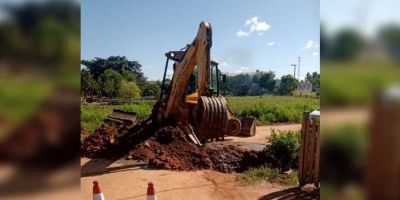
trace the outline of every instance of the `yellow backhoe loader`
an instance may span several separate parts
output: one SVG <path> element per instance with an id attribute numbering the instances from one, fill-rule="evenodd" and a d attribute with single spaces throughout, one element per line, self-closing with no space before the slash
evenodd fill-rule
<path id="1" fill-rule="evenodd" d="M 240 135 L 251 136 L 255 134 L 255 119 L 250 117 L 242 118 L 236 118 L 228 107 L 226 99 L 220 95 L 221 79 L 226 79 L 220 73 L 217 62 L 210 59 L 210 51 L 212 44 L 212 29 L 210 23 L 206 22 L 201 22 L 196 36 L 194 40 L 184 48 L 179 51 L 170 51 L 165 54 L 167 58 L 159 98 L 153 108 L 151 116 L 152 123 L 161 125 L 171 123 L 176 125 L 196 144 L 201 145 L 205 142 L 211 140 L 223 140 L 225 135 Z M 117 116 L 124 116 L 120 121 L 126 121 L 129 119 L 128 114 L 116 109 L 116 112 L 110 115 L 111 120 L 119 120 Z M 173 75 L 171 80 L 167 81 L 166 76 L 170 59 L 174 61 L 173 66 Z M 130 125 L 134 124 L 133 116 Z"/>

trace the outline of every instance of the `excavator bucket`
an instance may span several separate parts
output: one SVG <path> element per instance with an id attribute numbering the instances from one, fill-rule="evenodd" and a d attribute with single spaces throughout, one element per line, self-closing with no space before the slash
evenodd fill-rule
<path id="1" fill-rule="evenodd" d="M 239 120 L 241 120 L 241 128 L 240 135 L 247 136 L 254 136 L 256 131 L 256 119 L 252 117 L 243 117 Z"/>
<path id="2" fill-rule="evenodd" d="M 105 122 L 110 122 L 115 123 L 118 125 L 124 126 L 127 129 L 129 129 L 136 125 L 137 121 L 137 113 L 124 111 L 118 109 L 114 109 L 112 113 L 108 115 L 108 116 L 105 120 Z"/>

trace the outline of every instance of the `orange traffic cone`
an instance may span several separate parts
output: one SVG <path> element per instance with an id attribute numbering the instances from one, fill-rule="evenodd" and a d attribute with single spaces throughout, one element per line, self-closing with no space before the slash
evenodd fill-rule
<path id="1" fill-rule="evenodd" d="M 148 185 L 147 191 L 147 195 L 146 200 L 157 200 L 157 196 L 155 194 L 154 186 L 152 182 L 149 182 Z"/>
<path id="2" fill-rule="evenodd" d="M 94 181 L 93 182 L 93 200 L 105 200 L 105 198 L 102 192 L 98 181 L 96 180 Z"/>

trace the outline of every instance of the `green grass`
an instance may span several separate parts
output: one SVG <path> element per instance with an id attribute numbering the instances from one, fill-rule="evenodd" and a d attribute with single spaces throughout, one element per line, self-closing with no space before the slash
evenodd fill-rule
<path id="1" fill-rule="evenodd" d="M 297 123 L 301 122 L 302 114 L 305 111 L 312 111 L 319 107 L 319 99 L 306 98 L 287 96 L 261 96 L 263 97 L 255 96 L 247 97 L 227 97 L 228 102 L 229 106 L 232 110 L 236 116 L 244 117 L 247 116 L 252 116 L 257 118 L 259 124 L 284 123 Z"/>
<path id="2" fill-rule="evenodd" d="M 321 79 L 321 102 L 323 106 L 362 105 L 367 105 L 371 103 L 375 92 L 392 84 L 399 81 L 400 73 L 400 68 L 395 66 L 396 65 L 388 61 L 363 61 L 341 62 L 325 62 L 327 61 L 321 63 L 321 73 L 323 76 Z"/>
<path id="3" fill-rule="evenodd" d="M 302 112 L 305 110 L 311 111 L 319 107 L 319 100 L 317 99 L 283 96 L 271 96 L 253 97 L 247 96 L 249 97 L 227 97 L 229 105 L 237 117 L 253 116 L 258 118 L 258 124 L 281 123 L 289 122 L 293 123 L 297 123 L 301 121 Z M 99 127 L 108 114 L 111 113 L 114 108 L 118 108 L 127 111 L 132 111 L 138 113 L 139 117 L 144 118 L 150 115 L 154 101 L 147 100 L 134 103 L 135 104 L 113 105 L 107 105 L 103 106 L 93 105 L 81 105 L 81 122 L 82 126 L 90 131 L 92 131 Z"/>
<path id="4" fill-rule="evenodd" d="M 19 76 L 7 74 L 0 74 L 0 114 L 5 116 L 13 123 L 18 123 L 22 121 L 28 117 L 37 109 L 39 104 L 49 95 L 53 88 L 51 81 L 44 78 L 28 76 Z"/>
<path id="5" fill-rule="evenodd" d="M 248 170 L 244 172 L 239 175 L 238 180 L 241 184 L 246 185 L 253 185 L 260 182 L 264 180 L 272 183 L 276 183 L 284 185 L 288 185 L 293 186 L 298 184 L 298 175 L 297 171 L 292 171 L 291 173 L 287 174 L 283 174 L 279 173 L 279 169 L 275 169 L 264 166 L 262 166 L 255 168 L 251 168 Z"/>
<path id="6" fill-rule="evenodd" d="M 310 98 L 317 98 L 317 94 L 314 92 L 293 92 L 293 96 L 297 97 Z"/>

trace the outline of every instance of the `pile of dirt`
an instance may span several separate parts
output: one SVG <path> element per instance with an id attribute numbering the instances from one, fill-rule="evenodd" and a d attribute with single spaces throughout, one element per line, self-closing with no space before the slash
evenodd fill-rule
<path id="1" fill-rule="evenodd" d="M 217 146 L 212 146 L 205 149 L 212 160 L 214 165 L 213 169 L 217 171 L 224 172 L 241 172 L 251 167 L 259 166 L 265 161 L 264 157 L 265 153 L 244 149 L 240 147 L 232 145 L 221 145 Z"/>
<path id="2" fill-rule="evenodd" d="M 97 129 L 94 133 L 89 136 L 85 138 L 84 142 L 81 143 L 81 154 L 86 157 L 108 157 L 109 151 L 108 151 L 115 140 L 115 138 L 119 136 L 119 132 L 117 128 L 113 126 L 107 125 L 102 125 L 101 127 Z"/>
<path id="3" fill-rule="evenodd" d="M 208 157 L 207 153 L 204 148 L 200 148 L 191 142 L 186 140 L 185 134 L 180 130 L 170 125 L 159 130 L 149 139 L 137 145 L 130 151 L 126 157 L 128 159 L 138 159 L 148 161 L 150 167 L 166 169 L 184 170 L 203 169 L 210 169 L 212 166 L 212 161 Z"/>
<path id="4" fill-rule="evenodd" d="M 169 126 L 163 127 L 157 130 L 149 129 L 142 130 L 142 134 L 136 134 L 136 137 L 132 137 L 128 139 L 122 135 L 118 135 L 118 130 L 110 126 L 103 126 L 97 130 L 83 141 L 81 145 L 82 154 L 87 157 L 94 158 L 110 158 L 117 155 L 128 159 L 143 160 L 147 162 L 149 167 L 153 168 L 175 170 L 183 170 L 210 169 L 223 172 L 240 172 L 250 167 L 261 164 L 263 153 L 254 151 L 247 150 L 237 146 L 220 144 L 216 145 L 208 144 L 205 146 L 200 147 L 187 140 L 185 134 L 178 128 L 174 126 Z M 146 137 L 142 136 L 146 133 Z"/>

